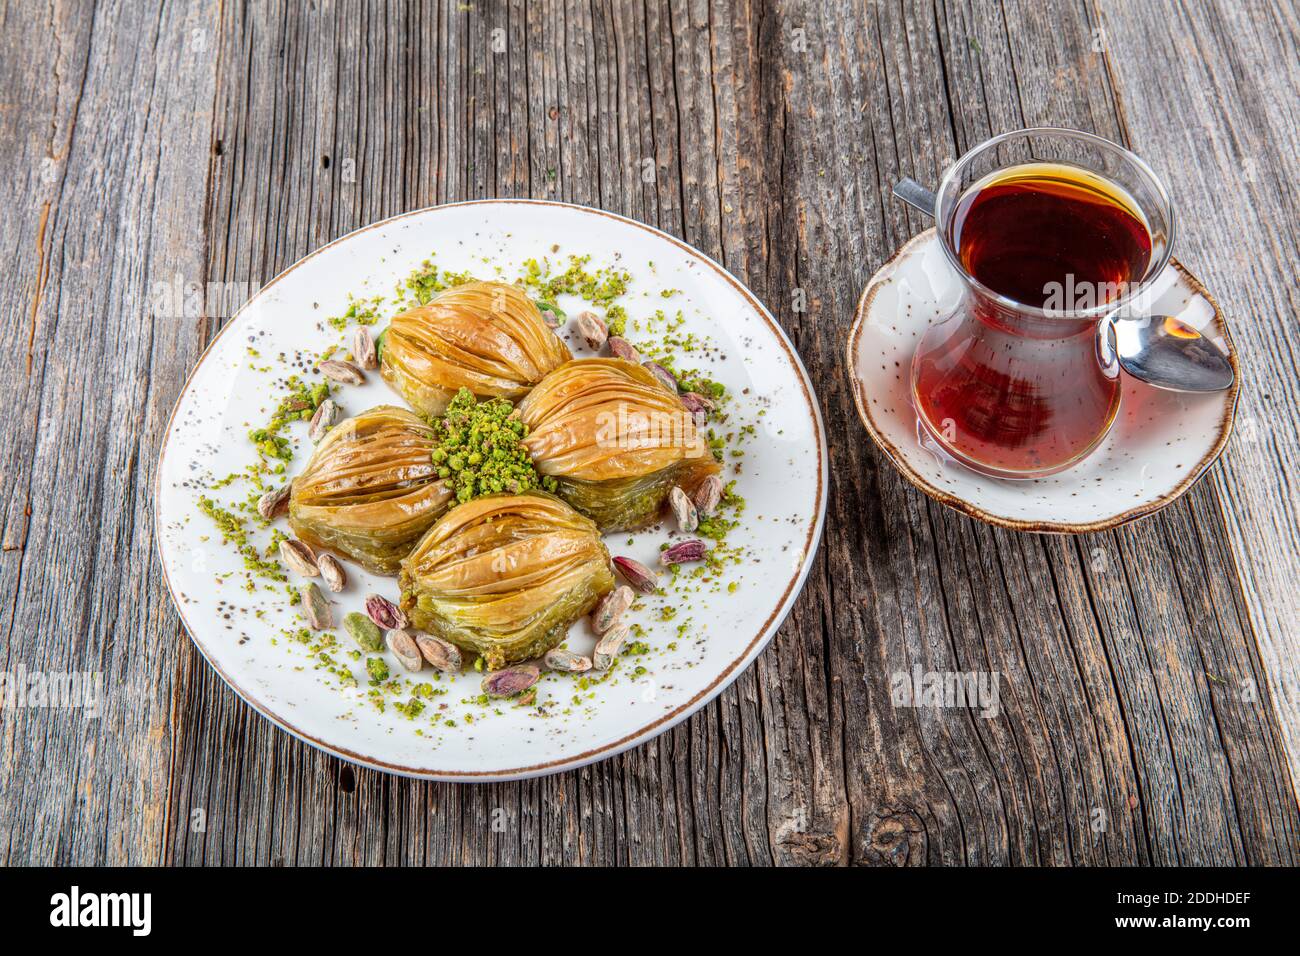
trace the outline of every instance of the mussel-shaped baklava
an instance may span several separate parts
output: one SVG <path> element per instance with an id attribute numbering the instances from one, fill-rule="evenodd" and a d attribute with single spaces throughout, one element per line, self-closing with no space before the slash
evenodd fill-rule
<path id="1" fill-rule="evenodd" d="M 704 478 L 721 470 L 679 396 L 640 365 L 618 359 L 591 358 L 569 361 L 545 377 L 517 408 L 529 431 L 524 442 L 539 473 L 557 480 L 557 493 L 583 514 L 594 520 L 603 533 L 641 528 L 654 521 L 674 484 L 690 493 Z"/>
<path id="2" fill-rule="evenodd" d="M 293 480 L 289 506 L 289 522 L 296 535 L 306 543 L 345 555 L 373 572 L 393 575 L 404 557 L 452 501 L 452 492 L 439 477 L 431 456 L 435 445 L 434 433 L 427 423 L 410 411 L 392 406 L 379 406 L 337 424 L 318 445 L 305 470 Z"/>
<path id="3" fill-rule="evenodd" d="M 572 358 L 567 347 L 547 325 L 534 302 L 515 286 L 492 282 L 474 282 L 445 290 L 425 305 L 415 307 L 395 317 L 380 339 L 381 377 L 415 409 L 427 416 L 439 416 L 461 387 L 481 398 L 500 397 L 516 401 L 553 369 Z"/>
<path id="4" fill-rule="evenodd" d="M 490 495 L 454 507 L 431 528 L 402 563 L 400 576 L 401 604 L 415 626 L 482 656 L 491 670 L 541 655 L 561 642 L 571 624 L 591 610 L 614 585 L 609 555 L 594 524 L 556 497 L 540 492 Z"/>

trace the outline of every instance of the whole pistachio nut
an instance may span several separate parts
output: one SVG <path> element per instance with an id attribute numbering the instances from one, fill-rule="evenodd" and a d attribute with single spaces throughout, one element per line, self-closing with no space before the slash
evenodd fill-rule
<path id="1" fill-rule="evenodd" d="M 690 413 L 695 424 L 699 427 L 707 423 L 710 414 L 714 407 L 714 403 L 695 392 L 688 392 L 679 396 L 680 400 Z"/>
<path id="2" fill-rule="evenodd" d="M 697 411 L 711 412 L 716 409 L 716 403 L 711 399 L 697 392 L 691 391 L 683 393 L 679 396 L 680 400 L 692 411 Z"/>
<path id="3" fill-rule="evenodd" d="M 678 542 L 660 553 L 660 562 L 666 566 L 674 564 L 688 563 L 704 559 L 707 553 L 707 547 L 703 541 L 696 539 L 692 539 Z"/>
<path id="4" fill-rule="evenodd" d="M 721 479 L 715 475 L 710 475 L 702 481 L 695 491 L 694 502 L 699 517 L 710 517 L 716 512 L 720 504 L 723 488 Z"/>
<path id="5" fill-rule="evenodd" d="M 535 300 L 535 303 L 541 314 L 547 326 L 553 329 L 558 327 L 566 321 L 566 313 L 555 304 L 546 300 Z"/>
<path id="6" fill-rule="evenodd" d="M 612 355 L 620 359 L 639 364 L 641 360 L 638 352 L 625 338 L 611 334 L 606 341 Z"/>
<path id="7" fill-rule="evenodd" d="M 651 361 L 642 362 L 643 367 L 648 371 L 667 388 L 676 394 L 678 390 L 678 384 L 676 379 L 665 367 L 658 363 Z"/>
<path id="8" fill-rule="evenodd" d="M 314 443 L 322 440 L 329 429 L 339 422 L 342 417 L 342 410 L 338 404 L 329 398 L 323 400 L 314 413 L 308 428 L 308 436 Z"/>
<path id="9" fill-rule="evenodd" d="M 574 327 L 590 349 L 599 350 L 606 342 L 608 335 L 607 327 L 604 321 L 590 311 L 584 311 L 577 314 L 574 318 Z"/>

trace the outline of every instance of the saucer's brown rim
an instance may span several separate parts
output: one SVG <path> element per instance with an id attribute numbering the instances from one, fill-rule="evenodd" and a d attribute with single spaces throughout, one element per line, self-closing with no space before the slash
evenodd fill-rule
<path id="1" fill-rule="evenodd" d="M 1231 434 L 1241 383 L 1241 370 L 1228 325 L 1217 302 L 1200 281 L 1173 257 L 1169 262 L 1189 284 L 1193 292 L 1204 297 L 1212 306 L 1217 323 L 1227 346 L 1229 360 L 1234 372 L 1234 380 L 1220 424 L 1219 437 L 1215 444 L 1174 488 L 1151 501 L 1102 520 L 1083 523 L 1026 521 L 989 513 L 961 498 L 936 487 L 915 471 L 900 452 L 884 435 L 872 418 L 863 382 L 856 372 L 857 346 L 869 308 L 878 290 L 890 280 L 896 263 L 936 233 L 932 226 L 906 242 L 874 273 L 860 297 L 846 347 L 846 369 L 858 414 L 868 433 L 905 479 L 931 498 L 955 510 L 993 525 L 1011 530 L 1044 533 L 1077 534 L 1108 530 L 1149 515 L 1167 506 L 1186 492 L 1221 454 Z"/>
<path id="2" fill-rule="evenodd" d="M 155 544 L 164 579 L 176 610 L 192 642 L 220 678 L 252 708 L 275 725 L 316 748 L 360 765 L 413 778 L 447 781 L 496 781 L 521 779 L 578 768 L 620 754 L 682 722 L 726 689 L 772 638 L 793 608 L 792 596 L 806 578 L 819 544 L 825 516 L 825 464 L 827 453 L 824 427 L 808 374 L 791 342 L 765 306 L 727 269 L 699 250 L 652 226 L 604 210 L 556 201 L 505 198 L 476 200 L 427 207 L 390 217 L 350 232 L 314 250 L 271 279 L 223 325 L 199 357 L 185 381 L 164 429 L 164 443 L 158 459 L 154 488 L 155 519 L 162 486 L 163 463 L 174 418 L 196 374 L 224 333 L 234 327 L 241 312 L 300 265 L 335 245 L 376 228 L 439 209 L 477 205 L 506 204 L 555 207 L 599 215 L 635 227 L 666 240 L 706 264 L 753 306 L 756 315 L 768 324 L 796 371 L 817 435 L 817 482 L 814 516 L 805 541 L 805 559 L 786 585 L 776 606 L 744 650 L 719 673 L 712 682 L 687 701 L 643 727 L 606 745 L 556 760 L 504 770 L 482 771 L 434 770 L 387 762 L 329 744 L 299 729 L 263 705 L 235 681 L 210 657 L 188 621 L 162 555 L 162 536 L 155 523 Z"/>

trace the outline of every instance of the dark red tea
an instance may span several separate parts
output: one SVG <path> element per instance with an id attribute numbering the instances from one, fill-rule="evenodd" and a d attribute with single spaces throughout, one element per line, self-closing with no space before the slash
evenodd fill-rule
<path id="1" fill-rule="evenodd" d="M 1089 453 L 1107 432 L 1118 410 L 1120 389 L 1116 368 L 1103 366 L 1097 351 L 1098 318 L 1046 317 L 1000 303 L 972 286 L 955 315 L 926 333 L 913 360 L 913 395 L 923 424 L 949 452 L 977 469 L 1005 476 L 1043 474 L 1066 467 Z M 967 273 L 992 292 L 1034 309 L 1068 312 L 1096 307 L 1123 295 L 1126 284 L 1142 281 L 1152 254 L 1151 236 L 1133 200 L 1116 186 L 1083 170 L 1046 163 L 1012 167 L 968 191 L 959 202 L 951 225 L 953 244 Z"/>
<path id="2" fill-rule="evenodd" d="M 1047 164 L 1032 164 L 1009 169 L 984 185 L 969 191 L 958 204 L 952 228 L 955 246 L 967 272 L 992 291 L 1020 303 L 1040 308 L 1047 306 L 1053 291 L 1065 288 L 1103 290 L 1097 301 L 1062 303 L 1068 309 L 1105 304 L 1124 284 L 1141 280 L 1151 259 L 1152 243 L 1148 229 L 1130 199 L 1110 183 L 1081 169 Z"/>

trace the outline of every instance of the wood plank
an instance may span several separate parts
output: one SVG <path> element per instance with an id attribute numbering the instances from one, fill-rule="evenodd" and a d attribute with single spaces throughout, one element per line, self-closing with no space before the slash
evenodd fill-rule
<path id="1" fill-rule="evenodd" d="M 841 331 L 868 271 L 919 225 L 883 196 L 903 172 L 934 178 L 950 158 L 995 130 L 1051 120 L 1122 134 L 1103 61 L 1091 53 L 1088 11 L 1076 5 L 1014 5 L 990 18 L 982 6 L 916 11 L 872 3 L 850 22 L 824 7 L 795 20 L 748 4 L 527 6 L 484 14 L 444 8 L 416 19 L 438 25 L 423 50 L 438 50 L 437 64 L 389 68 L 398 77 L 429 71 L 440 79 L 433 101 L 415 96 L 406 140 L 438 143 L 437 200 L 506 193 L 554 197 L 628 212 L 683 237 L 726 263 L 772 305 L 799 347 L 827 407 L 835 474 L 824 550 L 804 595 L 770 650 L 716 703 L 659 741 L 591 768 L 526 784 L 462 788 L 391 780 L 365 770 L 346 771 L 351 790 L 327 794 L 334 762 L 292 743 L 295 777 L 323 784 L 313 795 L 266 794 L 277 732 L 244 724 L 245 708 L 227 695 L 211 710 L 195 705 L 183 751 L 213 748 L 211 713 L 247 732 L 239 816 L 222 822 L 243 849 L 263 824 L 245 806 L 313 835 L 295 861 L 327 860 L 510 863 L 1158 862 L 1293 859 L 1297 829 L 1266 713 L 1240 713 L 1211 698 L 1204 661 L 1259 668 L 1247 633 L 1184 602 L 1171 573 L 1131 574 L 1171 547 L 1222 597 L 1237 591 L 1210 489 L 1200 489 L 1173 516 L 1080 542 L 1000 533 L 937 507 L 909 488 L 862 439 L 840 370 Z M 996 670 L 1007 683 L 1000 717 L 986 721 L 964 712 L 893 709 L 888 678 L 916 663 L 928 670 Z M 244 118 L 243 102 L 282 102 L 284 78 L 254 62 L 229 95 L 230 119 L 248 124 L 251 155 L 315 122 L 312 114 Z M 318 103 L 352 105 L 337 121 L 349 127 L 376 112 L 381 76 L 352 69 L 313 68 L 340 86 L 316 90 Z M 278 197 L 275 184 L 249 180 L 217 191 L 212 218 L 240 242 L 242 219 Z M 333 223 L 336 231 L 403 209 L 405 166 L 378 157 L 364 188 L 387 203 Z M 270 15 L 252 33 L 296 55 L 306 43 L 292 23 Z M 309 249 L 278 240 L 255 274 L 269 275 Z M 507 51 L 475 61 L 496 27 L 506 30 Z M 289 194 L 287 220 L 319 217 L 305 198 Z M 242 850 L 202 853 L 178 844 L 177 860 L 229 859 Z M 805 288 L 815 306 L 804 314 L 783 307 Z M 364 141 L 403 148 L 374 131 Z M 1043 37 L 1028 50 L 1010 37 Z M 363 46 L 380 47 L 377 23 Z"/>
<path id="2" fill-rule="evenodd" d="M 1235 435 L 1212 479 L 1246 595 L 1249 625 L 1257 636 L 1271 695 L 1285 741 L 1292 782 L 1300 778 L 1300 599 L 1294 584 L 1300 576 L 1300 495 L 1291 477 L 1300 469 L 1300 386 L 1297 382 L 1296 317 L 1300 301 L 1293 273 L 1300 251 L 1294 223 L 1300 219 L 1300 196 L 1294 175 L 1300 142 L 1300 16 L 1293 2 L 1122 3 L 1102 0 L 1098 16 L 1106 62 L 1123 105 L 1124 133 L 1132 148 L 1149 160 L 1164 179 L 1178 208 L 1180 234 L 1175 253 L 1208 287 L 1224 311 L 1241 358 L 1245 383 L 1239 403 Z M 1249 695 L 1256 674 L 1233 672 L 1231 692 Z"/>
<path id="3" fill-rule="evenodd" d="M 4 821 L 0 863 L 157 863 L 164 853 L 175 688 L 193 662 L 193 649 L 179 626 L 153 553 L 152 483 L 162 431 L 182 383 L 203 345 L 196 318 L 175 311 L 154 315 L 153 283 L 197 283 L 205 278 L 204 218 L 217 37 L 211 7 L 110 3 L 58 5 L 38 13 L 7 4 L 0 12 L 0 158 L 11 173 L 0 186 L 0 236 L 8 253 L 2 302 L 0 376 L 11 413 L 0 426 L 0 475 L 5 483 L 0 589 L 7 596 L 0 631 L 5 674 L 95 672 L 103 679 L 99 710 L 16 707 L 0 708 L 0 816 Z"/>
<path id="4" fill-rule="evenodd" d="M 0 110 L 0 155 L 15 169 L 38 171 L 43 154 L 57 156 L 55 179 L 0 183 L 0 198 L 23 214 L 0 226 L 12 257 L 0 373 L 32 418 L 7 428 L 0 456 L 9 485 L 31 490 L 4 502 L 0 584 L 16 597 L 2 620 L 6 668 L 93 659 L 117 689 L 93 731 L 77 717 L 38 711 L 0 712 L 2 861 L 294 864 L 802 864 L 1296 862 L 1300 826 L 1266 669 L 1254 641 L 1262 570 L 1246 570 L 1252 603 L 1241 594 L 1231 549 L 1264 534 L 1250 509 L 1231 510 L 1238 474 L 1227 468 L 1159 516 L 1127 529 L 1076 539 L 1008 534 L 947 511 L 913 490 L 862 437 L 841 367 L 844 330 L 864 281 L 922 222 L 886 197 L 900 174 L 933 180 L 954 156 L 993 132 L 1036 123 L 1075 125 L 1120 138 L 1170 123 L 1124 111 L 1126 77 L 1091 47 L 1098 14 L 1080 0 L 786 5 L 701 0 L 407 5 L 398 13 L 356 0 L 322 0 L 308 7 L 266 3 L 144 13 L 116 6 L 62 12 L 62 23 L 6 24 L 0 88 L 31 88 L 37 110 Z M 279 732 L 226 689 L 181 632 L 152 555 L 150 488 L 163 424 L 187 371 L 224 316 L 175 321 L 147 315 L 138 297 L 160 273 L 256 286 L 333 237 L 380 218 L 433 203 L 498 194 L 558 198 L 620 211 L 685 239 L 726 264 L 768 302 L 799 348 L 822 398 L 834 466 L 823 549 L 793 615 L 752 669 L 696 717 L 639 749 L 579 771 L 516 784 L 448 785 L 409 781 L 342 764 Z M 890 678 L 911 669 L 997 673 L 999 714 L 895 707 Z M 1295 124 L 1276 104 L 1248 118 L 1280 143 Z M 33 316 L 38 336 L 74 346 L 24 354 Z M 24 80 L 33 62 L 56 64 L 53 83 Z M 1276 14 L 1285 31 L 1278 53 L 1294 50 L 1294 14 Z M 1245 284 L 1243 264 L 1219 256 L 1227 283 Z M 85 390 L 85 381 L 131 381 L 131 388 Z M 1196 11 L 1213 28 L 1236 14 Z M 1274 50 L 1253 37 L 1230 52 Z"/>

